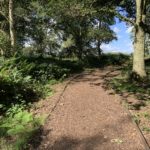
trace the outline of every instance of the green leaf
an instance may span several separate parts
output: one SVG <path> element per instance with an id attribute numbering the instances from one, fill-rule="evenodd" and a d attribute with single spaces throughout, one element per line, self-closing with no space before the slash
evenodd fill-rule
<path id="1" fill-rule="evenodd" d="M 8 130 L 7 133 L 9 135 L 14 135 L 24 132 L 25 128 L 23 125 L 15 125 L 17 126 L 13 128 Z"/>

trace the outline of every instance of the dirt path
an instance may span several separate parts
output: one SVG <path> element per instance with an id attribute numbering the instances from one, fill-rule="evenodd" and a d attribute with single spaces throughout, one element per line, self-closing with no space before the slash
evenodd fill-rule
<path id="1" fill-rule="evenodd" d="M 42 137 L 40 146 L 39 146 L 34 149 L 38 150 L 145 150 L 144 145 L 141 140 L 140 135 L 127 112 L 124 107 L 120 105 L 119 101 L 120 97 L 116 95 L 112 95 L 110 94 L 102 88 L 103 76 L 109 71 L 101 70 L 97 70 L 89 73 L 84 73 L 75 79 L 69 84 L 64 93 L 63 96 L 55 109 L 49 118 L 44 128 L 46 134 L 46 130 L 48 134 Z"/>

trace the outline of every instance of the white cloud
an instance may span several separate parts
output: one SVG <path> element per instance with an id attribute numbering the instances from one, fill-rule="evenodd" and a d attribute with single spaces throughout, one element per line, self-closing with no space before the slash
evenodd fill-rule
<path id="1" fill-rule="evenodd" d="M 117 47 L 116 45 L 116 47 L 110 44 L 102 44 L 101 48 L 105 54 L 106 53 L 110 52 L 113 53 L 119 53 L 120 52 L 125 53 L 129 53 L 133 52 L 133 48 L 132 43 L 128 43 L 127 45 L 126 43 L 126 49 L 120 48 L 122 47 Z"/>
<path id="2" fill-rule="evenodd" d="M 121 50 L 120 50 L 116 47 L 113 46 L 109 44 L 102 44 L 101 48 L 104 52 L 105 53 L 110 52 L 114 53 L 121 52 Z"/>
<path id="3" fill-rule="evenodd" d="M 113 30 L 115 33 L 119 33 L 120 31 L 120 29 L 116 27 L 114 27 Z"/>
<path id="4" fill-rule="evenodd" d="M 126 33 L 131 33 L 133 29 L 133 26 L 129 27 L 128 27 L 126 31 Z"/>
<path id="5" fill-rule="evenodd" d="M 109 51 L 113 50 L 113 49 L 110 45 L 106 44 L 102 44 L 101 47 L 102 50 Z"/>

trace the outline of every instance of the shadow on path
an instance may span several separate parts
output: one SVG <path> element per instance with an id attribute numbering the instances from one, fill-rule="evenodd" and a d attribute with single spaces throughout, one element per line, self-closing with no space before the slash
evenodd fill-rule
<path id="1" fill-rule="evenodd" d="M 75 139 L 68 137 L 63 137 L 59 139 L 57 141 L 56 140 L 54 144 L 55 145 L 49 146 L 45 149 L 54 150 L 75 150 L 79 148 L 81 149 L 82 147 L 82 150 L 94 150 L 97 145 L 102 144 L 108 141 L 108 139 L 105 139 L 103 135 L 94 135 L 96 136 L 86 138 L 84 139 L 78 140 L 80 139 Z"/>

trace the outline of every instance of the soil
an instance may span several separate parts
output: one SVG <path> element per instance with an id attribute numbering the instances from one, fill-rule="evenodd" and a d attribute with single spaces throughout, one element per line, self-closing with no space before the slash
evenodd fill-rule
<path id="1" fill-rule="evenodd" d="M 36 106 L 36 110 L 34 110 L 34 113 L 41 116 L 44 114 L 48 115 L 47 121 L 35 138 L 30 142 L 32 143 L 31 148 L 33 150 L 98 150 L 145 150 L 149 148 L 145 144 L 142 138 L 141 134 L 132 120 L 130 115 L 123 105 L 120 105 L 121 97 L 115 94 L 111 91 L 105 90 L 103 87 L 103 83 L 107 74 L 111 71 L 111 67 L 106 69 L 96 69 L 82 73 L 71 80 L 58 85 L 55 88 L 56 91 L 54 95 L 46 100 L 42 101 Z M 118 74 L 115 71 L 114 74 Z"/>

